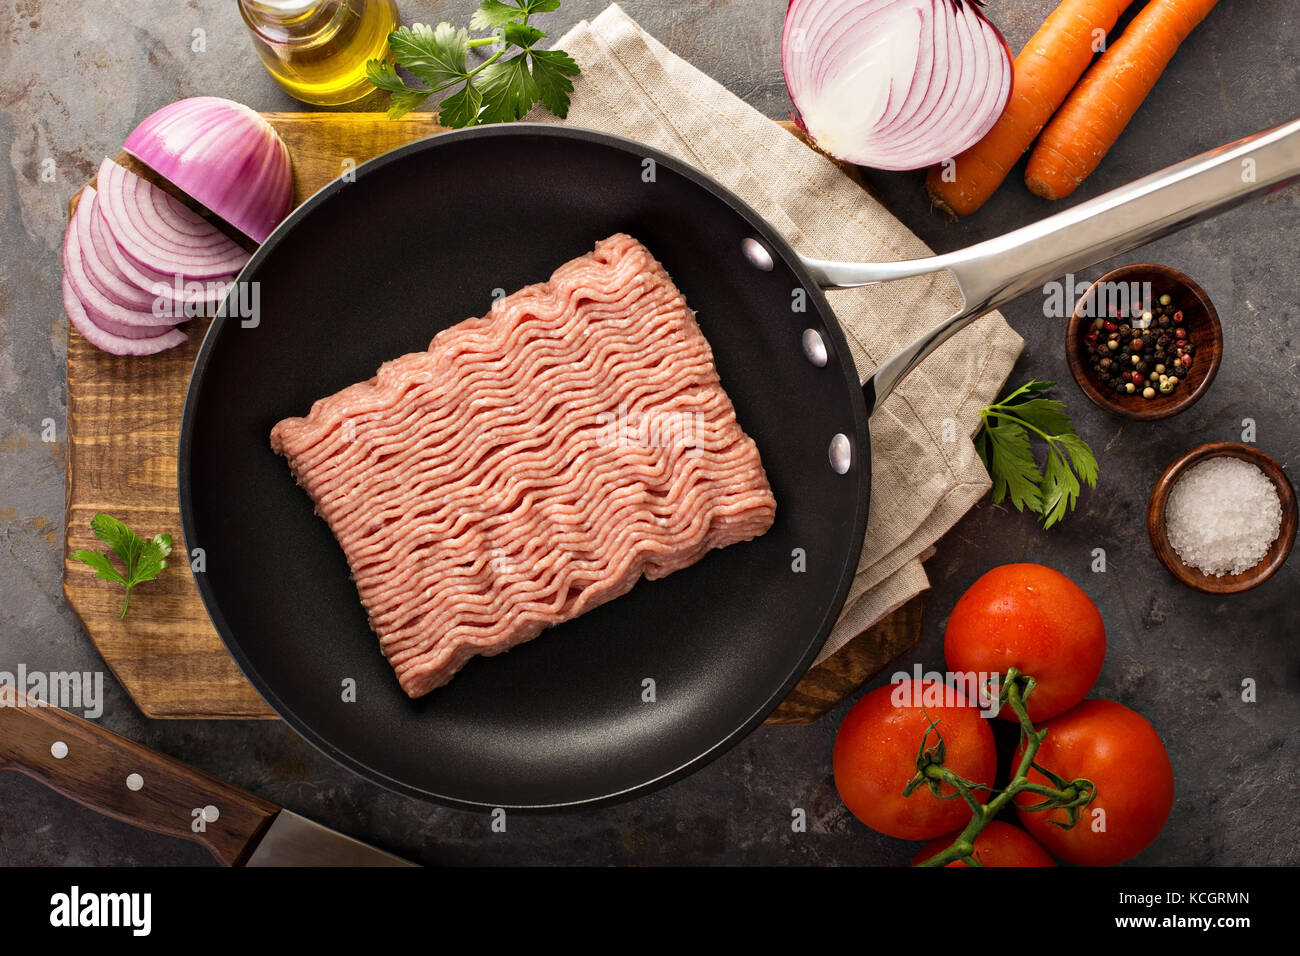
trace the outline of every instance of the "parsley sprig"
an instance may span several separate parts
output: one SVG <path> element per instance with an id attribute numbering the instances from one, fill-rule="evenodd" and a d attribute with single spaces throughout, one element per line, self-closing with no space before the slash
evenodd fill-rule
<path id="1" fill-rule="evenodd" d="M 470 30 L 491 30 L 493 35 L 471 39 L 467 30 L 444 22 L 434 27 L 417 23 L 390 33 L 388 39 L 394 62 L 379 58 L 366 62 L 367 77 L 375 87 L 391 92 L 389 119 L 399 118 L 434 95 L 453 90 L 440 100 L 439 123 L 452 128 L 519 120 L 539 101 L 561 119 L 567 115 L 573 85 L 569 78 L 581 73 L 577 63 L 565 51 L 535 49 L 535 45 L 547 35 L 528 21 L 533 14 L 558 10 L 561 0 L 484 0 L 470 19 Z M 499 46 L 485 61 L 471 68 L 468 63 L 468 50 L 482 46 Z M 409 86 L 396 71 L 394 63 L 428 86 Z M 502 58 L 512 50 L 520 51 L 508 58 Z"/>
<path id="2" fill-rule="evenodd" d="M 81 561 L 97 571 L 95 577 L 124 585 L 126 592 L 119 619 L 125 618 L 128 608 L 131 589 L 138 584 L 154 579 L 167 565 L 166 558 L 172 550 L 172 540 L 169 534 L 159 534 L 148 540 L 143 540 L 120 521 L 104 513 L 97 513 L 91 521 L 91 527 L 97 538 L 109 545 L 125 567 L 125 574 L 117 570 L 107 553 L 87 550 L 73 552 L 71 558 Z"/>
<path id="3" fill-rule="evenodd" d="M 1034 380 L 981 411 L 982 429 L 976 434 L 975 445 L 993 481 L 992 499 L 995 504 L 1009 498 L 1018 511 L 1027 508 L 1042 518 L 1044 528 L 1051 527 L 1075 507 L 1083 483 L 1095 489 L 1099 469 L 1095 456 L 1085 440 L 1076 433 L 1063 403 L 1042 396 L 1056 383 Z M 1031 441 L 1034 436 L 1046 444 L 1046 458 L 1042 470 L 1037 463 Z"/>

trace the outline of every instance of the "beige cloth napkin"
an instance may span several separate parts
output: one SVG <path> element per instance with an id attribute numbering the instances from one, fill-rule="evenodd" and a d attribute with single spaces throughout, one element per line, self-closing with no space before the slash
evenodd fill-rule
<path id="1" fill-rule="evenodd" d="M 579 23 L 556 43 L 581 65 L 566 123 L 636 139 L 689 162 L 730 188 L 778 229 L 797 250 L 812 257 L 845 260 L 892 260 L 925 256 L 931 251 L 841 170 L 648 35 L 615 4 L 591 21 Z M 842 614 L 817 660 L 824 660 L 865 629 L 930 585 L 921 563 L 933 553 L 933 544 L 989 489 L 991 483 L 971 443 L 980 409 L 995 399 L 1022 347 L 1022 339 L 994 312 L 955 336 L 904 381 L 872 419 L 873 480 L 869 522 L 860 563 Z M 945 274 L 828 293 L 828 299 L 845 330 L 859 374 L 865 380 L 878 364 L 960 307 L 960 296 L 949 275 Z M 562 122 L 541 108 L 527 118 L 539 122 Z"/>

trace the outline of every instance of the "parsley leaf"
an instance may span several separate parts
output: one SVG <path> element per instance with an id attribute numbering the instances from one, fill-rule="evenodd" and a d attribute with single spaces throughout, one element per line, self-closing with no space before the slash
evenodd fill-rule
<path id="1" fill-rule="evenodd" d="M 470 21 L 470 28 L 476 30 L 489 30 L 502 27 L 511 22 L 517 20 L 525 14 L 520 5 L 501 2 L 501 0 L 485 0 L 473 14 Z"/>
<path id="2" fill-rule="evenodd" d="M 144 548 L 128 582 L 130 586 L 154 579 L 167 565 L 166 558 L 171 552 L 172 548 L 170 535 L 159 534 L 145 544 Z"/>
<path id="3" fill-rule="evenodd" d="M 172 549 L 172 537 L 166 534 L 159 534 L 145 542 L 123 523 L 105 513 L 97 513 L 91 521 L 92 530 L 99 539 L 108 545 L 125 566 L 125 575 L 114 567 L 109 556 L 102 552 L 79 550 L 69 555 L 72 559 L 81 561 L 96 571 L 95 577 L 123 585 L 127 589 L 119 618 L 124 618 L 127 612 L 131 589 L 138 584 L 154 579 L 167 565 L 166 559 Z"/>
<path id="4" fill-rule="evenodd" d="M 1036 398 L 1013 405 L 1014 412 L 1017 417 L 1040 431 L 1051 435 L 1072 434 L 1073 430 L 1069 416 L 1065 412 L 1065 405 L 1061 402 L 1043 398 Z"/>
<path id="5" fill-rule="evenodd" d="M 996 504 L 1008 498 L 1018 511 L 1027 509 L 1040 516 L 1046 529 L 1059 521 L 1075 508 L 1083 484 L 1095 489 L 1099 470 L 1095 456 L 1085 440 L 1076 433 L 1063 403 L 1042 396 L 1056 383 L 1045 381 L 1032 381 L 981 411 L 982 428 L 975 438 L 975 446 L 993 481 L 992 500 Z M 1041 470 L 1036 460 L 1031 442 L 1033 436 L 1046 443 L 1046 457 Z"/>
<path id="6" fill-rule="evenodd" d="M 475 124 L 480 114 L 482 102 L 482 94 L 474 84 L 467 84 L 463 89 L 444 99 L 440 105 L 440 122 L 448 127 L 459 128 Z"/>
<path id="7" fill-rule="evenodd" d="M 389 45 L 398 63 L 419 79 L 435 87 L 465 77 L 468 48 L 468 32 L 464 29 L 456 30 L 448 23 L 443 22 L 434 29 L 419 23 L 410 28 L 402 27 L 389 35 Z"/>
<path id="8" fill-rule="evenodd" d="M 505 43 L 527 50 L 539 40 L 545 38 L 546 34 L 536 27 L 520 23 L 509 23 L 504 28 L 501 35 Z"/>
<path id="9" fill-rule="evenodd" d="M 71 555 L 72 559 L 80 560 L 96 570 L 95 577 L 126 586 L 126 580 L 122 575 L 112 564 L 107 555 L 101 552 L 85 550 L 78 550 Z"/>
<path id="10" fill-rule="evenodd" d="M 527 67 L 525 55 L 520 55 L 508 60 L 492 64 L 484 70 L 480 84 L 483 100 L 483 110 L 480 117 L 481 121 L 489 123 L 508 122 L 519 119 L 526 114 L 538 97 L 540 91 Z"/>
<path id="11" fill-rule="evenodd" d="M 433 28 L 419 23 L 393 31 L 387 39 L 393 60 L 377 59 L 366 62 L 367 77 L 376 88 L 391 92 L 389 119 L 396 119 L 422 104 L 430 96 L 448 91 L 439 104 L 439 122 L 452 128 L 522 119 L 538 101 L 560 118 L 567 116 L 573 85 L 570 78 L 581 73 L 577 63 L 564 51 L 534 49 L 547 34 L 528 22 L 531 15 L 558 10 L 561 0 L 484 0 L 470 19 L 470 30 L 490 30 L 492 35 L 471 39 L 467 30 L 444 22 Z M 496 48 L 492 55 L 474 67 L 469 66 L 469 49 L 488 46 Z M 426 86 L 410 86 L 396 71 L 400 66 Z M 505 55 L 510 50 L 518 51 L 506 59 Z"/>
<path id="12" fill-rule="evenodd" d="M 104 513 L 97 513 L 91 521 L 91 528 L 97 538 L 107 544 L 129 569 L 133 566 L 143 547 L 143 543 L 138 536 L 120 521 Z"/>
<path id="13" fill-rule="evenodd" d="M 1035 462 L 1027 431 L 1012 423 L 1004 422 L 996 422 L 986 427 L 994 460 L 1001 466 L 991 472 L 994 481 L 993 494 L 993 503 L 1000 503 L 1009 496 L 1014 507 L 1022 511 L 1026 505 L 1034 512 L 1041 512 L 1042 502 L 1039 488 L 1043 477 Z"/>
<path id="14" fill-rule="evenodd" d="M 560 50 L 530 50 L 534 78 L 539 88 L 540 99 L 549 111 L 562 119 L 567 116 L 573 85 L 569 78 L 580 74 L 580 68 L 570 55 Z"/>
<path id="15" fill-rule="evenodd" d="M 429 94 L 419 91 L 408 89 L 389 62 L 381 60 L 372 60 L 367 63 L 367 77 L 374 86 L 392 93 L 388 115 L 389 119 L 397 119 L 419 106 Z"/>
<path id="16" fill-rule="evenodd" d="M 511 4 L 495 0 L 485 0 L 471 18 L 470 25 L 471 29 L 480 30 L 497 28 L 519 19 L 535 13 L 550 12 L 559 9 L 562 0 L 534 0 Z"/>

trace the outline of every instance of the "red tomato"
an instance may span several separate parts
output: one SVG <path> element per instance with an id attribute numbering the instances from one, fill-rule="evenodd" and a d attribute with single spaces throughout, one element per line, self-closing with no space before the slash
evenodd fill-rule
<path id="1" fill-rule="evenodd" d="M 991 785 L 997 769 L 994 738 L 987 720 L 958 690 L 933 681 L 906 681 L 877 688 L 856 703 L 839 728 L 833 751 L 833 770 L 836 787 L 846 807 L 864 824 L 887 835 L 910 840 L 926 840 L 961 828 L 970 820 L 971 810 L 961 798 L 938 799 L 923 785 L 906 798 L 902 792 L 916 772 L 916 758 L 929 725 L 925 713 L 935 721 L 945 744 L 945 764 L 955 773 L 974 782 Z M 944 785 L 941 792 L 957 794 L 950 786 Z M 987 793 L 977 791 L 980 802 L 986 801 Z M 937 743 L 932 732 L 926 746 Z"/>
<path id="2" fill-rule="evenodd" d="M 1171 811 L 1174 799 L 1174 774 L 1165 747 L 1152 725 L 1136 712 L 1115 701 L 1089 700 L 1043 725 L 1050 731 L 1037 753 L 1034 762 L 1068 781 L 1086 777 L 1096 786 L 1096 798 L 1080 812 L 1077 824 L 1068 831 L 1050 821 L 1067 822 L 1064 810 L 1026 812 L 1023 808 L 1042 801 L 1040 796 L 1024 792 L 1015 798 L 1021 823 L 1054 857 L 1073 863 L 1092 865 L 1109 865 L 1128 860 L 1150 845 L 1161 831 Z M 1050 784 L 1046 777 L 1031 768 L 1028 777 L 1031 782 Z M 1021 759 L 1019 747 L 1014 761 Z"/>
<path id="3" fill-rule="evenodd" d="M 948 668 L 952 672 L 983 672 L 1004 674 L 1012 666 L 1035 678 L 1037 685 L 1027 700 L 1027 715 L 1036 723 L 1063 713 L 1085 697 L 1099 676 L 1106 650 L 1105 630 L 1099 610 L 1083 590 L 1059 572 L 1037 564 L 1012 564 L 994 568 L 978 579 L 960 598 L 946 624 L 944 653 Z M 1001 718 L 1016 719 L 1010 708 L 1002 709 Z"/>
<path id="4" fill-rule="evenodd" d="M 975 854 L 984 867 L 1047 867 L 1056 866 L 1055 862 L 1043 848 L 1022 829 L 994 819 L 977 836 L 974 844 Z M 930 842 L 913 858 L 912 865 L 917 865 L 949 847 L 958 835 L 959 831 Z M 968 866 L 965 862 L 956 859 L 945 866 Z"/>

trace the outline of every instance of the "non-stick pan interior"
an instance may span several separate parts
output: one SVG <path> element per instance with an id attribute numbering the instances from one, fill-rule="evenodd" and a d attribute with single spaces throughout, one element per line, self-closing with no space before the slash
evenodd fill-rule
<path id="1" fill-rule="evenodd" d="M 206 569 L 195 576 L 217 628 L 248 677 L 285 720 L 337 760 L 391 787 L 452 802 L 494 806 L 546 806 L 609 799 L 687 772 L 753 727 L 791 688 L 827 635 L 847 588 L 863 534 L 870 471 L 864 407 L 847 349 L 818 291 L 809 288 L 805 313 L 792 309 L 801 280 L 784 261 L 768 274 L 753 270 L 739 252 L 742 238 L 757 235 L 780 254 L 787 247 L 751 213 L 740 211 L 689 167 L 632 143 L 582 131 L 511 125 L 447 134 L 400 149 L 359 168 L 354 182 L 336 182 L 309 201 L 263 245 L 242 276 L 256 286 L 257 324 L 233 316 L 215 321 L 198 360 L 187 403 L 180 453 L 180 493 L 188 549 L 204 548 Z M 640 239 L 661 260 L 696 311 L 741 424 L 756 441 L 779 504 L 775 527 L 761 539 L 719 551 L 659 582 L 641 582 L 628 594 L 499 657 L 473 660 L 446 686 L 415 702 L 403 695 L 370 630 L 341 550 L 267 437 L 282 417 L 305 414 L 314 400 L 372 375 L 383 361 L 426 347 L 437 330 L 486 311 L 494 296 L 546 278 L 558 266 L 618 230 Z M 853 440 L 855 465 L 844 476 L 831 469 L 826 449 L 837 431 Z M 799 344 L 807 327 L 820 331 L 831 353 L 825 368 L 809 362 Z"/>

